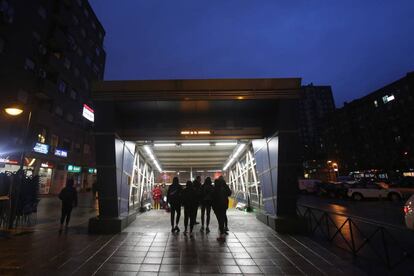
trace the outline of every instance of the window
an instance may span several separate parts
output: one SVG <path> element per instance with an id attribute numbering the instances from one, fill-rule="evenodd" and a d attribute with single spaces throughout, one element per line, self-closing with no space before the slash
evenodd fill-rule
<path id="1" fill-rule="evenodd" d="M 51 139 L 50 144 L 52 148 L 56 148 L 58 146 L 59 138 L 57 135 L 52 134 L 51 137 Z"/>
<path id="2" fill-rule="evenodd" d="M 46 19 L 47 15 L 46 11 L 44 7 L 40 6 L 38 9 L 38 13 L 41 18 Z"/>
<path id="3" fill-rule="evenodd" d="M 391 95 L 388 96 L 388 95 L 383 96 L 382 99 L 384 103 L 385 104 L 394 100 L 395 100 L 395 96 L 391 94 Z"/>
<path id="4" fill-rule="evenodd" d="M 81 31 L 80 31 L 83 38 L 86 38 L 86 32 L 84 28 L 81 28 Z"/>
<path id="5" fill-rule="evenodd" d="M 83 150 L 84 154 L 89 154 L 90 152 L 90 148 L 89 144 L 84 144 L 84 152 Z"/>
<path id="6" fill-rule="evenodd" d="M 78 25 L 79 24 L 79 20 L 77 16 L 73 15 L 72 18 L 72 22 L 73 20 L 74 25 Z"/>
<path id="7" fill-rule="evenodd" d="M 89 66 L 91 66 L 92 61 L 90 57 L 88 56 L 86 56 L 85 59 L 86 64 Z"/>
<path id="8" fill-rule="evenodd" d="M 86 78 L 82 78 L 84 79 L 82 80 L 84 88 L 87 90 L 89 89 L 89 83 L 87 79 Z"/>
<path id="9" fill-rule="evenodd" d="M 74 116 L 72 114 L 68 113 L 67 115 L 66 113 L 66 120 L 69 122 L 73 122 Z"/>
<path id="10" fill-rule="evenodd" d="M 38 49 L 40 54 L 45 55 L 47 53 L 47 49 L 46 48 L 43 44 L 39 44 Z"/>
<path id="11" fill-rule="evenodd" d="M 36 41 L 40 41 L 41 39 L 40 34 L 38 32 L 34 31 L 32 33 L 33 37 Z"/>
<path id="12" fill-rule="evenodd" d="M 376 100 L 374 100 L 374 106 L 377 107 L 378 107 L 378 101 Z"/>
<path id="13" fill-rule="evenodd" d="M 78 94 L 75 90 L 71 89 L 70 93 L 70 97 L 74 100 L 78 99 L 77 98 L 77 94 Z"/>
<path id="14" fill-rule="evenodd" d="M 3 38 L 1 36 L 0 39 L 0 53 L 3 53 L 5 48 L 5 42 Z"/>
<path id="15" fill-rule="evenodd" d="M 60 106 L 56 106 L 55 109 L 55 114 L 59 115 L 57 116 L 62 116 L 63 115 L 63 111 L 61 107 Z"/>
<path id="16" fill-rule="evenodd" d="M 95 53 L 96 51 L 96 56 L 100 56 L 100 52 L 101 52 L 99 48 L 97 47 L 96 46 Z"/>
<path id="17" fill-rule="evenodd" d="M 74 73 L 77 78 L 80 74 L 80 72 L 78 68 L 76 66 L 74 69 Z"/>
<path id="18" fill-rule="evenodd" d="M 58 88 L 60 92 L 65 93 L 67 88 L 67 84 L 63 81 L 61 80 L 58 85 Z"/>
<path id="19" fill-rule="evenodd" d="M 9 23 L 13 23 L 14 19 L 14 8 L 10 5 L 8 1 L 4 0 L 0 0 L 0 12 L 2 13 L 2 17 L 0 17 L 0 21 L 2 19 L 4 22 Z"/>
<path id="20" fill-rule="evenodd" d="M 63 64 L 66 69 L 69 70 L 70 70 L 71 65 L 71 61 L 66 57 L 65 58 Z"/>
<path id="21" fill-rule="evenodd" d="M 26 58 L 24 68 L 26 69 L 24 70 L 29 70 L 33 71 L 35 68 L 35 64 L 32 59 L 28 58 Z"/>
<path id="22" fill-rule="evenodd" d="M 83 56 L 83 52 L 81 48 L 79 48 L 77 49 L 77 53 L 81 58 Z"/>
<path id="23" fill-rule="evenodd" d="M 81 151 L 81 145 L 78 143 L 76 143 L 75 146 L 75 151 L 78 153 L 82 152 Z"/>
<path id="24" fill-rule="evenodd" d="M 71 141 L 69 139 L 65 138 L 64 138 L 62 142 L 62 147 L 68 151 L 72 150 L 71 149 Z"/>

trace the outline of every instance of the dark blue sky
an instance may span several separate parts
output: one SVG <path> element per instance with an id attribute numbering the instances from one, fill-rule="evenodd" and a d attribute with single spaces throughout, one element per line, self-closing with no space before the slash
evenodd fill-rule
<path id="1" fill-rule="evenodd" d="M 303 77 L 303 84 L 311 83 L 332 86 L 336 103 L 339 107 L 344 102 L 359 97 L 403 76 L 409 71 L 414 71 L 414 0 L 303 0 L 299 1 L 271 0 L 178 0 L 174 1 L 148 0 L 89 0 L 107 32 L 105 43 L 107 58 L 105 79 L 170 79 L 203 78 Z"/>

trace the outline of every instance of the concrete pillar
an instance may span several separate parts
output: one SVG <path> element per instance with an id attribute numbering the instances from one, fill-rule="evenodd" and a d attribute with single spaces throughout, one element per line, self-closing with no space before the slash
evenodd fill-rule
<path id="1" fill-rule="evenodd" d="M 297 182 L 298 176 L 300 172 L 300 157 L 299 152 L 300 148 L 298 124 L 297 119 L 298 109 L 297 100 L 282 100 L 277 103 L 277 118 L 274 119 L 276 130 L 273 135 L 264 139 L 253 141 L 253 145 L 257 167 L 258 174 L 261 184 L 264 207 L 262 213 L 258 213 L 258 218 L 265 223 L 279 232 L 286 232 L 290 233 L 297 232 L 304 228 L 303 222 L 298 219 L 296 213 L 296 205 L 298 189 Z"/>
<path id="2" fill-rule="evenodd" d="M 125 179 L 123 173 L 125 143 L 119 139 L 116 133 L 116 114 L 114 104 L 110 102 L 97 102 L 95 106 L 95 141 L 96 161 L 99 204 L 99 216 L 90 219 L 89 224 L 89 233 L 110 234 L 119 232 L 135 219 L 135 213 L 129 214 L 127 209 L 128 203 L 128 194 L 125 195 L 125 189 L 122 189 L 125 184 Z"/>

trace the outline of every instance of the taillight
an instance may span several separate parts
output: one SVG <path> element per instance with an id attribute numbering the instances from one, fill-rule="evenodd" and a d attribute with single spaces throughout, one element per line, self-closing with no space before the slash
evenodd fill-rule
<path id="1" fill-rule="evenodd" d="M 403 208 L 405 214 L 407 214 L 409 211 L 410 210 L 408 206 L 404 206 L 404 210 Z"/>

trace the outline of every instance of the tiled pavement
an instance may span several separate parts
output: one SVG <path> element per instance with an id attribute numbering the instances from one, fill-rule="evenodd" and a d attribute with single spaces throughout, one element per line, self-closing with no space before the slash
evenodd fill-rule
<path id="1" fill-rule="evenodd" d="M 68 232 L 60 235 L 55 230 L 38 232 L 7 240 L 0 240 L 0 275 L 202 275 L 226 274 L 231 275 L 255 274 L 264 275 L 362 275 L 362 272 L 305 237 L 299 236 L 279 235 L 255 219 L 254 215 L 234 210 L 229 210 L 229 226 L 231 231 L 224 244 L 216 242 L 217 230 L 216 218 L 212 217 L 211 233 L 207 234 L 201 233 L 198 226 L 193 237 L 169 233 L 169 214 L 162 211 L 152 211 L 139 216 L 133 224 L 118 235 L 94 236 L 86 234 L 85 225 L 71 228 Z"/>

